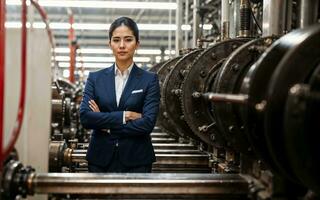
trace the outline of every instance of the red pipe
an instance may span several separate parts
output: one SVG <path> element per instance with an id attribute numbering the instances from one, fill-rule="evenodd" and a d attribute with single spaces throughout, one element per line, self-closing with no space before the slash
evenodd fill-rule
<path id="1" fill-rule="evenodd" d="M 37 9 L 43 21 L 46 25 L 46 29 L 49 37 L 49 41 L 53 49 L 55 49 L 55 44 L 54 37 L 52 31 L 49 26 L 49 20 L 46 12 L 40 5 L 37 1 L 33 0 L 31 0 L 31 4 Z"/>
<path id="2" fill-rule="evenodd" d="M 49 37 L 49 41 L 53 50 L 55 50 L 56 44 L 55 46 L 55 41 L 52 30 L 50 28 L 49 23 L 50 25 L 47 13 L 44 8 L 40 6 L 40 5 L 37 1 L 33 0 L 31 0 L 31 4 L 37 9 L 43 21 L 46 25 L 46 27 L 47 33 Z M 56 61 L 56 52 L 54 51 L 52 51 L 52 55 L 53 59 L 51 60 L 54 62 L 54 66 L 55 68 L 54 72 L 58 71 Z M 54 82 L 55 80 L 55 73 L 54 75 Z"/>
<path id="3" fill-rule="evenodd" d="M 74 29 L 73 30 L 74 18 L 72 12 L 69 17 L 70 28 L 69 31 L 69 39 L 70 57 L 69 75 L 69 81 L 72 83 L 76 82 L 75 81 L 74 74 L 76 62 L 76 44 L 73 43 L 73 42 L 75 38 Z"/>
<path id="4" fill-rule="evenodd" d="M 3 144 L 3 140 L 4 116 L 4 93 L 5 87 L 4 89 L 5 84 L 4 80 L 5 66 L 5 22 L 6 4 L 6 0 L 1 0 L 0 3 L 0 153 L 0 171 L 2 167 L 2 163 L 4 159 L 2 155 Z"/>
<path id="5" fill-rule="evenodd" d="M 15 126 L 14 127 L 12 135 L 8 144 L 8 147 L 4 149 L 3 153 L 3 157 L 4 159 L 7 157 L 14 147 L 16 141 L 19 135 L 23 120 L 24 114 L 26 87 L 26 75 L 27 55 L 27 29 L 26 25 L 27 19 L 27 9 L 26 0 L 23 0 L 22 3 L 22 17 L 21 15 L 22 21 L 22 30 L 21 35 L 22 39 L 21 58 L 21 82 L 20 86 L 21 90 L 20 93 L 19 106 L 18 113 Z"/>

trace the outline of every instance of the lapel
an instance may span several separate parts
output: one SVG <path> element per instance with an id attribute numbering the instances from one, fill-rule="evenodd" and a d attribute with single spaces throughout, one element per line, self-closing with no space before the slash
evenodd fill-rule
<path id="1" fill-rule="evenodd" d="M 138 83 L 140 78 L 142 74 L 142 71 L 134 64 L 129 76 L 129 77 L 126 83 L 125 87 L 123 91 L 120 99 L 119 106 L 120 109 L 124 108 L 125 103 L 128 98 L 131 94 L 131 92 L 135 87 L 137 83 Z"/>
<path id="2" fill-rule="evenodd" d="M 109 106 L 111 106 L 113 110 L 117 110 L 116 98 L 115 89 L 115 80 L 114 69 L 115 65 L 113 64 L 109 69 L 105 71 L 105 75 L 107 76 L 106 81 L 106 94 L 110 96 L 112 104 Z"/>

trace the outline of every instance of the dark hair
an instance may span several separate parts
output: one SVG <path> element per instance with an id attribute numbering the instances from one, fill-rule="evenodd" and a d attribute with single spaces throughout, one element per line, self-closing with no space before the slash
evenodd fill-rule
<path id="1" fill-rule="evenodd" d="M 121 18 L 117 18 L 111 25 L 109 31 L 109 40 L 111 40 L 114 30 L 120 26 L 126 25 L 133 33 L 135 37 L 137 42 L 139 42 L 139 32 L 138 27 L 135 21 L 128 17 L 119 17 Z"/>

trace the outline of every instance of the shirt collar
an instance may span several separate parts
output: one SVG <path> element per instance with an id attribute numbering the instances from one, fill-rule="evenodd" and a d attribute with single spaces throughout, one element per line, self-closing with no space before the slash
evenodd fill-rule
<path id="1" fill-rule="evenodd" d="M 128 69 L 124 71 L 124 75 L 127 75 L 125 74 L 129 75 L 133 67 L 134 63 L 130 63 L 132 64 L 128 67 Z M 119 69 L 116 63 L 115 64 L 115 70 L 114 71 L 115 75 L 121 74 L 120 73 L 121 71 Z"/>

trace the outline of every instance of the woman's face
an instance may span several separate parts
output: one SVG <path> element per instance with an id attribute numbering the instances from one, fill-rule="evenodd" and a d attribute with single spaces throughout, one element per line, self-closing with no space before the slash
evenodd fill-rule
<path id="1" fill-rule="evenodd" d="M 132 30 L 127 27 L 128 26 L 123 25 L 118 27 L 113 31 L 111 41 L 110 39 L 109 45 L 112 50 L 114 55 L 117 62 L 132 62 L 135 51 L 138 48 L 139 44 L 136 39 L 134 35 Z"/>

